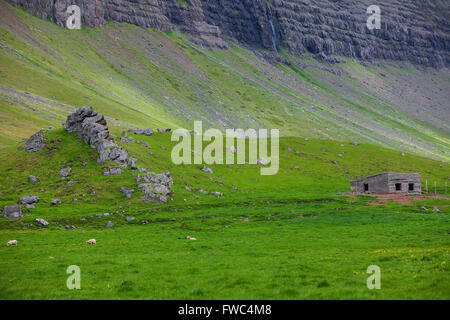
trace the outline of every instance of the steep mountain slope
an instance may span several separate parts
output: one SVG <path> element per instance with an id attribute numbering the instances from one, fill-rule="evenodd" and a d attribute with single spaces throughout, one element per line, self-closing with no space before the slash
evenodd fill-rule
<path id="1" fill-rule="evenodd" d="M 71 31 L 36 18 L 1 1 L 0 5 L 1 59 L 0 70 L 2 129 L 0 140 L 4 146 L 28 136 L 35 130 L 51 125 L 59 124 L 74 107 L 89 105 L 109 117 L 111 126 L 182 127 L 192 128 L 192 120 L 203 120 L 205 125 L 222 128 L 237 127 L 257 127 L 280 128 L 282 135 L 347 140 L 361 140 L 441 159 L 449 159 L 449 114 L 448 99 L 449 77 L 448 69 L 422 71 L 408 64 L 396 66 L 387 63 L 376 66 L 363 66 L 347 58 L 339 57 L 340 63 L 330 64 L 313 55 L 300 59 L 283 51 L 276 55 L 263 51 L 252 51 L 229 42 L 229 50 L 206 50 L 189 41 L 184 35 L 173 32 L 167 34 L 126 24 L 111 23 L 99 28 L 84 28 L 79 31 Z M 15 126 L 21 130 L 10 130 Z"/>
<path id="2" fill-rule="evenodd" d="M 380 29 L 371 31 L 366 28 L 367 8 L 375 3 L 369 0 L 358 1 L 268 0 L 225 1 L 221 0 L 105 0 L 57 0 L 52 3 L 35 0 L 8 0 L 10 2 L 27 8 L 36 15 L 53 21 L 64 27 L 68 15 L 65 11 L 69 5 L 75 4 L 80 5 L 84 23 L 91 26 L 99 26 L 105 24 L 105 20 L 131 23 L 145 28 L 152 27 L 163 31 L 178 30 L 188 32 L 198 44 L 222 48 L 227 46 L 222 39 L 230 39 L 255 48 L 263 48 L 276 51 L 282 47 L 288 48 L 289 52 L 298 55 L 308 51 L 315 53 L 336 54 L 370 61 L 376 59 L 408 60 L 417 64 L 437 67 L 448 66 L 450 61 L 449 48 L 449 8 L 446 1 L 398 0 L 394 1 L 390 0 L 377 1 L 376 5 L 380 6 L 382 17 Z"/>

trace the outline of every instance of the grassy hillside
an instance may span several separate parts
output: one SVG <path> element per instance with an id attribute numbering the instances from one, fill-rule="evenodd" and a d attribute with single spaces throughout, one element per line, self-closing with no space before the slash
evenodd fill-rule
<path id="1" fill-rule="evenodd" d="M 112 23 L 100 28 L 84 28 L 78 31 L 68 30 L 34 17 L 1 1 L 0 44 L 0 86 L 0 105 L 2 110 L 12 108 L 16 114 L 20 112 L 20 121 L 34 122 L 34 128 L 57 122 L 74 107 L 89 105 L 112 119 L 120 119 L 124 125 L 156 127 L 192 127 L 193 120 L 202 120 L 206 125 L 220 128 L 279 127 L 283 136 L 295 136 L 323 139 L 327 137 L 348 141 L 355 139 L 444 160 L 449 160 L 450 142 L 448 122 L 442 116 L 447 114 L 449 78 L 448 70 L 424 72 L 407 65 L 382 64 L 368 67 L 342 57 L 339 64 L 322 63 L 313 56 L 302 58 L 293 57 L 281 51 L 277 57 L 267 52 L 256 52 L 231 44 L 231 50 L 212 51 L 196 46 L 184 35 L 142 29 L 132 25 Z M 0 140 L 4 146 L 25 136 L 29 132 L 15 133 L 5 128 L 10 119 L 19 120 L 3 110 Z M 283 64 L 267 61 L 282 58 Z"/>

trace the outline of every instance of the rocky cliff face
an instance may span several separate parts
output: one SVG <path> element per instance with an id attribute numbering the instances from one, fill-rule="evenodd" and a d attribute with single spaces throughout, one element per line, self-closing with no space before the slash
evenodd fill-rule
<path id="1" fill-rule="evenodd" d="M 76 4 L 81 8 L 83 23 L 90 26 L 98 26 L 104 24 L 106 20 L 131 23 L 142 27 L 152 27 L 165 31 L 178 30 L 190 33 L 197 44 L 219 48 L 227 48 L 226 40 L 237 41 L 251 47 L 262 48 L 275 51 L 285 48 L 293 54 L 300 55 L 306 51 L 328 55 L 341 55 L 367 61 L 376 59 L 407 60 L 420 65 L 438 67 L 448 66 L 450 62 L 449 45 L 449 10 L 446 0 L 427 1 L 423 0 L 380 0 L 376 3 L 381 9 L 381 29 L 369 30 L 366 26 L 368 15 L 365 10 L 374 3 L 370 0 L 320 0 L 243 0 L 239 1 L 213 0 L 8 0 L 9 2 L 27 9 L 39 17 L 51 20 L 63 27 L 68 16 L 65 11 L 69 5 Z"/>

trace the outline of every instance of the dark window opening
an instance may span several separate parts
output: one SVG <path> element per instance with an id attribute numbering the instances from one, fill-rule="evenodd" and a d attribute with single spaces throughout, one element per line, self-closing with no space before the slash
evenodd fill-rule
<path id="1" fill-rule="evenodd" d="M 410 183 L 409 186 L 409 191 L 414 191 L 414 183 Z"/>
<path id="2" fill-rule="evenodd" d="M 369 185 L 368 184 L 364 184 L 364 191 L 368 191 L 369 189 Z"/>
<path id="3" fill-rule="evenodd" d="M 401 185 L 401 183 L 396 183 L 395 185 L 396 191 L 401 191 L 402 190 Z"/>

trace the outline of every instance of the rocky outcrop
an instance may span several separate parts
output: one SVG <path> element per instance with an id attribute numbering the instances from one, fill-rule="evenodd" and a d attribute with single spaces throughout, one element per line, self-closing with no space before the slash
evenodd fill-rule
<path id="1" fill-rule="evenodd" d="M 167 202 L 167 196 L 172 194 L 171 186 L 173 185 L 173 181 L 170 176 L 170 172 L 160 174 L 150 173 L 141 177 L 145 182 L 138 185 L 139 190 L 144 193 L 143 199 L 145 198 L 165 203 Z"/>
<path id="2" fill-rule="evenodd" d="M 101 162 L 110 161 L 127 164 L 128 160 L 128 152 L 116 144 L 113 138 L 110 134 L 104 116 L 99 114 L 92 109 L 89 105 L 88 107 L 83 107 L 68 116 L 67 120 L 64 124 L 64 126 L 68 132 L 78 132 L 78 137 L 83 140 L 87 144 L 98 151 L 99 156 L 98 161 Z"/>
<path id="3" fill-rule="evenodd" d="M 226 40 L 237 41 L 247 46 L 277 51 L 282 47 L 299 56 L 307 51 L 317 54 L 323 53 L 321 59 L 327 61 L 336 61 L 329 55 L 338 55 L 356 58 L 363 61 L 371 61 L 375 59 L 408 60 L 417 64 L 437 67 L 448 66 L 450 62 L 449 47 L 450 41 L 448 15 L 448 4 L 442 0 L 432 1 L 413 0 L 406 3 L 380 0 L 376 3 L 381 9 L 381 30 L 370 30 L 365 26 L 368 17 L 367 8 L 374 3 L 369 0 L 354 1 L 348 0 L 337 1 L 333 0 L 314 1 L 310 0 L 256 0 L 236 1 L 206 0 L 56 0 L 52 1 L 30 0 L 7 0 L 11 3 L 25 8 L 39 17 L 53 21 L 62 27 L 69 16 L 66 12 L 68 5 L 75 4 L 81 8 L 83 25 L 92 26 L 103 25 L 106 20 L 131 23 L 146 28 L 151 27 L 165 31 L 176 30 L 189 33 L 193 41 L 201 45 L 216 48 L 227 48 Z"/>
<path id="4" fill-rule="evenodd" d="M 32 135 L 25 143 L 25 149 L 30 153 L 31 153 L 43 150 L 45 147 L 44 136 L 46 131 L 42 130 Z"/>
<path id="5" fill-rule="evenodd" d="M 22 210 L 20 205 L 15 205 L 13 206 L 5 206 L 3 210 L 3 217 L 6 219 L 18 219 L 22 217 Z"/>
<path id="6" fill-rule="evenodd" d="M 140 128 L 138 129 L 129 129 L 128 132 L 135 133 L 133 134 L 140 135 L 151 136 L 154 132 L 155 131 L 149 128 Z M 126 132 L 125 133 L 126 135 Z"/>

